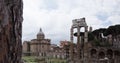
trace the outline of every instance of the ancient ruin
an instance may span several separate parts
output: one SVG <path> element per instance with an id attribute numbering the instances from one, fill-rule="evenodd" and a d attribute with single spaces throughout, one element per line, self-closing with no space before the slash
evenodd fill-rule
<path id="1" fill-rule="evenodd" d="M 98 33 L 98 29 L 97 32 L 93 31 L 92 30 L 92 26 L 91 28 L 90 26 L 88 31 L 88 26 L 85 20 L 85 18 L 81 18 L 79 19 L 75 19 L 74 18 L 73 23 L 70 30 L 71 34 L 70 34 L 71 36 L 70 37 L 71 41 L 62 41 L 60 42 L 60 46 L 55 45 L 51 44 L 50 39 L 45 39 L 45 35 L 42 30 L 41 28 L 37 35 L 37 39 L 33 39 L 30 41 L 25 41 L 23 44 L 23 55 L 28 56 L 37 56 L 38 58 L 43 57 L 44 57 L 45 61 L 52 62 L 51 60 L 48 60 L 48 58 L 54 58 L 65 59 L 66 61 L 66 63 L 119 63 L 120 59 L 120 46 L 119 48 L 120 42 L 120 35 L 113 36 L 110 34 L 106 35 L 106 36 L 101 32 Z M 103 31 L 105 29 L 99 29 Z M 73 38 L 78 37 L 75 39 Z M 93 34 L 95 33 L 96 35 Z"/>
<path id="2" fill-rule="evenodd" d="M 22 0 L 0 0 L 0 63 L 21 63 L 22 47 L 21 36 L 22 38 L 22 26 L 23 16 L 22 18 L 23 10 L 23 4 Z"/>
<path id="3" fill-rule="evenodd" d="M 85 18 L 80 18 L 82 19 L 77 19 L 73 20 L 73 25 L 71 27 L 71 38 L 70 36 L 71 40 L 72 44 L 71 42 L 71 46 L 70 50 L 71 48 L 70 57 L 70 63 L 76 63 L 74 62 L 79 63 L 81 62 L 82 63 L 84 62 L 84 58 L 88 55 L 83 53 L 85 53 L 84 46 L 84 44 L 88 42 L 88 34 L 87 36 L 88 32 L 88 27 L 85 21 Z M 77 58 L 75 54 L 74 56 L 74 46 L 73 48 L 74 36 L 73 38 L 74 34 L 74 29 L 77 29 L 77 54 L 76 52 L 77 56 Z M 84 36 L 80 36 L 80 31 L 81 27 L 84 27 L 85 29 Z M 82 41 L 82 39 L 83 39 L 83 40 Z"/>
<path id="4" fill-rule="evenodd" d="M 68 62 L 69 63 L 119 63 L 120 61 L 120 50 L 119 45 L 117 45 L 115 46 L 116 43 L 119 44 L 120 42 L 118 38 L 117 39 L 113 37 L 111 36 L 113 35 L 104 36 L 103 33 L 100 33 L 97 39 L 97 37 L 93 37 L 95 38 L 89 41 L 88 42 L 89 37 L 88 39 L 90 32 L 91 34 L 92 29 L 91 27 L 89 33 L 87 27 L 88 29 L 88 27 L 85 21 L 85 18 L 80 18 L 82 19 L 77 19 L 73 20 L 73 24 L 71 28 L 71 41 L 70 52 L 68 60 L 67 58 Z M 77 29 L 77 35 L 76 33 L 77 40 L 77 44 L 76 42 L 77 47 L 76 49 L 73 45 L 75 41 L 74 38 L 75 32 L 74 34 L 74 29 Z M 80 28 L 83 27 L 85 28 L 85 31 L 84 32 L 80 32 Z M 120 37 L 118 36 L 120 35 L 116 36 L 114 37 Z M 115 39 L 112 39 L 113 38 Z"/>

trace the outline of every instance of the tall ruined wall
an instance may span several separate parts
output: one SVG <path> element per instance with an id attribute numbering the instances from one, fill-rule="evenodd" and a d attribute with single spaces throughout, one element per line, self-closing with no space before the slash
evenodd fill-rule
<path id="1" fill-rule="evenodd" d="M 23 4 L 22 0 L 0 0 L 0 63 L 21 63 L 20 60 L 21 62 L 22 47 L 21 39 L 22 35 L 22 25 L 23 17 L 22 19 Z"/>

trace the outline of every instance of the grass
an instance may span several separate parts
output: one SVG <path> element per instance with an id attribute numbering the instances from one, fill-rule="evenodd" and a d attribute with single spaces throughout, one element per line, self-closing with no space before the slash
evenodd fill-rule
<path id="1" fill-rule="evenodd" d="M 47 59 L 35 57 L 36 56 L 23 56 L 22 59 L 27 63 L 38 63 L 38 59 L 39 61 L 45 63 L 43 62 L 47 61 L 47 63 L 66 63 L 66 60 L 65 59 L 53 58 L 47 58 Z"/>
<path id="2" fill-rule="evenodd" d="M 38 63 L 36 61 L 36 57 L 34 56 L 25 56 L 21 58 L 27 63 Z"/>
<path id="3" fill-rule="evenodd" d="M 66 63 L 66 60 L 64 59 L 52 58 L 51 58 L 47 61 L 50 63 Z"/>

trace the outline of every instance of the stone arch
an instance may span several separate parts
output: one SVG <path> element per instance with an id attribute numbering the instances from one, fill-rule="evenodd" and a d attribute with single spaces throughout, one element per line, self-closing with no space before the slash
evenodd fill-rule
<path id="1" fill-rule="evenodd" d="M 114 59 L 116 63 L 119 63 L 120 61 L 120 51 L 116 50 L 114 50 Z"/>
<path id="2" fill-rule="evenodd" d="M 97 56 L 97 50 L 95 49 L 91 49 L 90 52 L 90 56 L 93 58 Z"/>
<path id="3" fill-rule="evenodd" d="M 117 50 L 114 51 L 114 56 L 117 57 L 115 56 L 120 56 L 120 52 Z"/>
<path id="4" fill-rule="evenodd" d="M 110 59 L 114 58 L 113 57 L 113 50 L 112 49 L 108 49 L 106 52 L 107 57 Z"/>
<path id="5" fill-rule="evenodd" d="M 100 53 L 99 51 L 98 58 L 100 59 L 104 59 L 105 58 L 105 54 L 102 50 Z"/>

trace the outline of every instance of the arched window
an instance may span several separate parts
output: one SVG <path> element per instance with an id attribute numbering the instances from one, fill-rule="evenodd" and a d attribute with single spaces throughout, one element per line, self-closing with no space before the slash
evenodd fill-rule
<path id="1" fill-rule="evenodd" d="M 103 52 L 99 52 L 98 57 L 100 59 L 104 59 L 105 57 L 105 53 Z"/>
<path id="2" fill-rule="evenodd" d="M 115 57 L 120 56 L 120 53 L 117 49 L 116 51 L 115 49 L 114 54 Z"/>
<path id="3" fill-rule="evenodd" d="M 108 49 L 107 52 L 107 57 L 110 59 L 114 58 L 113 57 L 113 51 L 110 49 Z"/>
<path id="4" fill-rule="evenodd" d="M 91 49 L 90 51 L 90 55 L 92 58 L 96 57 L 97 52 L 96 49 Z"/>

